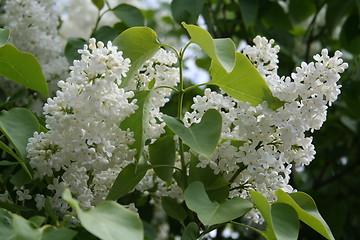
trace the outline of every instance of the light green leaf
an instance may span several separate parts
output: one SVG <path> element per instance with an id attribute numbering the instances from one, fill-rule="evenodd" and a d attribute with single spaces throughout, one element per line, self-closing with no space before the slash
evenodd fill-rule
<path id="1" fill-rule="evenodd" d="M 184 22 L 196 24 L 198 18 L 202 11 L 205 1 L 206 0 L 173 0 L 170 6 L 172 15 L 175 21 L 180 24 L 180 23 Z"/>
<path id="2" fill-rule="evenodd" d="M 121 4 L 112 9 L 113 13 L 129 27 L 144 26 L 145 24 L 145 20 L 143 15 L 141 11 L 137 8 L 131 5 L 127 4 Z"/>
<path id="3" fill-rule="evenodd" d="M 166 182 L 171 183 L 172 175 L 174 169 L 172 167 L 174 166 L 175 162 L 175 141 L 174 141 L 172 136 L 166 136 L 158 139 L 153 144 L 149 145 L 149 149 L 150 163 L 154 166 L 154 170 L 158 177 L 165 181 Z M 157 167 L 157 165 L 166 165 L 170 167 Z"/>
<path id="4" fill-rule="evenodd" d="M 278 198 L 278 202 L 285 203 L 293 207 L 296 211 L 299 217 L 299 219 L 319 233 L 326 238 L 330 240 L 334 240 L 335 239 L 330 229 L 320 214 L 313 199 L 307 194 L 302 192 L 297 192 L 289 194 L 285 193 L 284 191 L 279 189 L 275 193 Z"/>
<path id="5" fill-rule="evenodd" d="M 26 166 L 25 161 L 27 153 L 26 148 L 27 143 L 29 138 L 32 137 L 34 132 L 39 130 L 40 126 L 37 119 L 30 110 L 23 108 L 14 108 L 6 112 L 5 110 L 0 112 L 0 130 L 7 138 L 12 144 L 18 156 L 22 157 L 20 158 L 16 157 L 10 149 L 6 148 L 6 145 L 0 142 L 0 147 L 13 156 L 17 159 L 24 169 L 29 175 L 31 179 L 31 175 L 29 170 Z"/>
<path id="6" fill-rule="evenodd" d="M 200 220 L 203 224 L 208 225 L 223 223 L 227 222 L 242 216 L 248 212 L 253 207 L 252 203 L 247 200 L 240 198 L 233 198 L 220 203 L 215 202 L 211 202 L 206 192 L 203 183 L 196 181 L 191 183 L 185 191 L 184 196 L 186 204 L 192 211 L 196 212 Z"/>
<path id="7" fill-rule="evenodd" d="M 157 35 L 151 28 L 145 27 L 133 27 L 122 32 L 119 36 L 114 39 L 113 44 L 118 47 L 118 51 L 123 51 L 123 56 L 126 58 L 130 58 L 131 62 L 131 67 L 130 67 L 126 77 L 122 79 L 121 87 L 127 86 L 134 75 L 143 64 L 147 60 L 151 58 L 160 48 L 161 44 L 157 40 Z"/>
<path id="8" fill-rule="evenodd" d="M 146 130 L 149 123 L 149 119 L 150 105 L 149 101 L 151 93 L 151 91 L 143 90 L 145 91 L 134 91 L 135 95 L 133 99 L 137 99 L 136 106 L 137 104 L 138 108 L 135 112 L 121 122 L 120 128 L 126 131 L 128 129 L 134 133 L 133 137 L 136 141 L 129 147 L 136 149 L 136 154 L 134 158 L 139 159 L 145 144 Z"/>
<path id="9" fill-rule="evenodd" d="M 63 199 L 69 203 L 76 212 L 82 226 L 88 231 L 97 237 L 104 240 L 129 239 L 135 240 L 139 239 L 139 240 L 143 239 L 144 233 L 142 223 L 138 215 L 113 201 L 103 201 L 96 205 L 95 207 L 85 211 L 80 208 L 78 201 L 73 198 L 72 197 L 69 189 L 65 189 L 63 195 Z"/>
<path id="10" fill-rule="evenodd" d="M 235 64 L 235 45 L 230 38 L 217 39 L 213 39 L 210 34 L 206 30 L 194 25 L 189 25 L 182 23 L 184 27 L 188 32 L 191 38 L 190 41 L 199 45 L 202 49 L 215 63 L 217 65 L 222 68 L 227 72 L 231 72 L 234 68 Z"/>
<path id="11" fill-rule="evenodd" d="M 250 102 L 253 106 L 257 106 L 265 101 L 268 103 L 269 108 L 275 110 L 284 104 L 277 98 L 273 96 L 267 84 L 256 69 L 248 59 L 242 54 L 237 52 L 236 55 L 236 62 L 234 70 L 230 73 L 227 73 L 220 65 L 213 61 L 211 69 L 211 73 L 212 79 L 209 83 L 220 87 L 228 94 L 238 100 L 246 102 Z"/>
<path id="12" fill-rule="evenodd" d="M 169 197 L 162 197 L 161 200 L 162 206 L 163 208 L 169 216 L 177 220 L 184 226 L 184 220 L 186 219 L 187 215 L 187 213 L 183 206 L 179 204 L 176 200 Z"/>
<path id="13" fill-rule="evenodd" d="M 151 167 L 147 165 L 130 163 L 130 164 L 123 168 L 122 170 L 117 177 L 112 186 L 108 194 L 107 199 L 108 200 L 116 200 L 125 195 L 133 189 L 140 181 L 145 175 L 147 171 Z"/>
<path id="14" fill-rule="evenodd" d="M 42 236 L 41 240 L 70 240 L 74 238 L 77 234 L 77 232 L 71 229 L 63 228 L 57 228 L 53 226 L 47 225 L 46 225 L 41 228 L 42 232 Z"/>
<path id="15" fill-rule="evenodd" d="M 295 240 L 298 238 L 299 226 L 299 222 L 297 214 L 295 210 L 290 206 L 286 204 L 282 203 L 275 203 L 271 205 L 270 204 L 265 196 L 258 192 L 254 191 L 250 191 L 250 194 L 256 206 L 262 215 L 267 225 L 266 232 L 257 231 L 265 237 L 270 240 Z"/>
<path id="16" fill-rule="evenodd" d="M 8 29 L 0 28 L 0 47 L 1 47 L 6 44 L 7 40 L 8 41 L 10 37 L 10 30 Z"/>
<path id="17" fill-rule="evenodd" d="M 275 203 L 271 205 L 271 214 L 274 231 L 277 238 L 277 240 L 296 240 L 298 239 L 299 227 L 299 221 L 298 216 L 295 210 L 290 205 L 283 203 Z"/>
<path id="18" fill-rule="evenodd" d="M 100 11 L 104 6 L 104 0 L 92 0 L 92 2 Z"/>
<path id="19" fill-rule="evenodd" d="M 17 48 L 10 44 L 6 44 L 0 48 L 0 75 L 4 76 L 9 79 L 22 85 L 26 87 L 39 92 L 46 97 L 49 97 L 47 83 L 42 71 L 41 67 L 38 61 L 32 54 L 28 53 L 20 52 Z"/>
<path id="20" fill-rule="evenodd" d="M 195 222 L 192 222 L 188 224 L 184 230 L 183 234 L 182 235 L 181 240 L 197 240 L 199 236 L 199 228 Z"/>
<path id="21" fill-rule="evenodd" d="M 188 128 L 184 126 L 184 124 L 177 119 L 166 115 L 163 116 L 163 118 L 168 127 L 177 135 L 192 149 L 198 153 L 208 158 L 210 158 L 214 151 L 218 143 L 220 137 L 222 122 L 222 118 L 219 112 L 215 109 L 211 109 L 206 111 L 201 120 L 200 123 L 195 123 Z"/>

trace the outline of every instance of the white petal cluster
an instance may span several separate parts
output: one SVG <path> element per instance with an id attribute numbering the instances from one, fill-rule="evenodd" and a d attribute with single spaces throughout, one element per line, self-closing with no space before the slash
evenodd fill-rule
<path id="1" fill-rule="evenodd" d="M 19 50 L 33 54 L 39 61 L 45 76 L 48 81 L 63 78 L 67 72 L 68 64 L 62 53 L 65 45 L 65 40 L 61 39 L 58 33 L 58 28 L 60 24 L 59 19 L 59 14 L 55 9 L 56 0 L 41 1 L 35 0 L 7 0 L 4 7 L 5 13 L 0 16 L 0 23 L 6 28 L 11 30 L 11 35 L 10 42 L 16 46 Z M 56 87 L 56 83 L 54 83 L 52 87 Z"/>
<path id="2" fill-rule="evenodd" d="M 284 106 L 274 111 L 268 108 L 266 102 L 255 107 L 247 103 L 239 101 L 225 94 L 213 92 L 209 89 L 205 89 L 205 95 L 194 97 L 193 111 L 185 114 L 184 123 L 188 126 L 199 121 L 207 109 L 216 109 L 221 113 L 223 121 L 221 139 L 219 144 L 211 159 L 199 156 L 200 162 L 197 167 L 204 167 L 208 166 L 213 169 L 216 174 L 221 173 L 230 180 L 239 169 L 243 169 L 233 182 L 231 187 L 238 189 L 231 192 L 232 196 L 248 197 L 248 191 L 253 189 L 262 193 L 272 201 L 276 200 L 274 193 L 278 188 L 290 192 L 295 191 L 289 184 L 290 175 L 292 166 L 302 166 L 307 165 L 314 159 L 315 151 L 312 141 L 312 137 L 308 137 L 306 133 L 320 128 L 326 119 L 327 106 L 337 99 L 341 86 L 337 85 L 340 75 L 348 66 L 341 58 L 341 54 L 338 50 L 333 57 L 329 57 L 326 49 L 322 50 L 321 55 L 313 56 L 316 62 L 302 63 L 290 77 L 281 77 L 277 76 L 279 46 L 272 47 L 274 41 L 259 36 L 254 39 L 255 45 L 246 47 L 244 52 L 270 86 L 274 96 L 285 102 Z M 253 219 L 257 220 L 254 214 Z"/>
<path id="3" fill-rule="evenodd" d="M 112 184 L 123 166 L 133 161 L 134 151 L 128 147 L 134 142 L 131 132 L 120 130 L 119 125 L 125 119 L 137 110 L 136 100 L 129 101 L 135 94 L 131 91 L 126 91 L 118 86 L 121 82 L 122 77 L 126 76 L 130 63 L 130 59 L 124 59 L 121 52 L 109 42 L 106 47 L 101 41 L 96 43 L 96 39 L 90 39 L 90 44 L 79 51 L 82 60 L 75 61 L 71 68 L 70 77 L 64 81 L 57 83 L 60 89 L 54 98 L 49 98 L 44 107 L 47 132 L 34 132 L 34 137 L 29 139 L 27 147 L 30 166 L 35 170 L 34 177 L 39 178 L 50 177 L 54 180 L 47 188 L 55 193 L 52 199 L 52 206 L 60 213 L 66 213 L 68 206 L 61 199 L 62 192 L 67 186 L 85 208 L 105 198 Z"/>

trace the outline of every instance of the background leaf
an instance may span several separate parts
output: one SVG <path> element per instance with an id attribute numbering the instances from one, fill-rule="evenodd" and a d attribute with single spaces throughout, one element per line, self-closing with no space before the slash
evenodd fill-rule
<path id="1" fill-rule="evenodd" d="M 26 87 L 39 92 L 46 97 L 49 97 L 47 83 L 42 71 L 40 64 L 37 60 L 33 55 L 28 53 L 20 52 L 17 48 L 10 44 L 6 44 L 0 48 L 0 75 L 4 76 L 9 79 L 22 85 Z"/>
<path id="2" fill-rule="evenodd" d="M 10 30 L 8 29 L 0 28 L 0 47 L 1 47 L 6 44 L 7 40 L 8 41 L 10 37 Z"/>
<path id="3" fill-rule="evenodd" d="M 79 60 L 80 59 L 80 55 L 78 52 L 79 49 L 83 49 L 85 43 L 86 45 L 87 43 L 88 42 L 84 39 L 80 38 L 69 38 L 65 47 L 64 54 L 67 59 L 69 63 L 69 64 L 73 64 L 74 59 L 75 60 Z"/>
<path id="4" fill-rule="evenodd" d="M 121 4 L 112 9 L 113 13 L 129 27 L 142 26 L 146 25 L 145 24 L 145 20 L 143 15 L 141 11 L 137 8 L 131 5 L 127 4 Z"/>
<path id="5" fill-rule="evenodd" d="M 185 191 L 184 196 L 187 207 L 195 212 L 196 212 L 200 220 L 203 224 L 208 225 L 217 224 L 227 222 L 237 218 L 247 213 L 251 209 L 253 205 L 247 200 L 240 198 L 233 198 L 220 203 L 215 202 L 211 202 L 206 192 L 203 183 L 196 181 L 191 183 Z"/>
<path id="6" fill-rule="evenodd" d="M 169 197 L 161 197 L 161 201 L 163 208 L 169 216 L 177 220 L 184 226 L 184 220 L 185 220 L 187 216 L 187 212 L 186 211 L 176 200 Z"/>
<path id="7" fill-rule="evenodd" d="M 73 198 L 72 197 L 69 189 L 65 189 L 63 195 L 63 199 L 69 203 L 76 212 L 82 226 L 88 231 L 99 238 L 105 240 L 127 239 L 138 240 L 136 239 L 142 240 L 144 235 L 142 223 L 138 215 L 113 201 L 103 201 L 98 204 L 94 208 L 84 211 L 80 208 L 78 201 Z"/>
<path id="8" fill-rule="evenodd" d="M 171 3 L 171 12 L 174 19 L 177 23 L 187 22 L 188 23 L 196 24 L 199 16 L 202 11 L 205 1 L 206 0 L 173 0 Z"/>
<path id="9" fill-rule="evenodd" d="M 239 0 L 239 6 L 242 18 L 246 27 L 248 28 L 253 25 L 254 25 L 256 20 L 259 7 L 259 0 L 254 0 L 250 1 L 246 0 Z"/>
<path id="10" fill-rule="evenodd" d="M 92 2 L 100 11 L 104 6 L 104 0 L 92 0 Z"/>
<path id="11" fill-rule="evenodd" d="M 236 61 L 234 70 L 232 72 L 228 73 L 221 67 L 215 62 L 212 63 L 211 72 L 212 79 L 209 83 L 220 87 L 227 93 L 231 96 L 238 100 L 251 103 L 254 106 L 261 104 L 265 101 L 268 103 L 269 108 L 275 110 L 284 104 L 277 98 L 273 96 L 267 84 L 256 69 L 248 59 L 242 54 L 237 52 L 236 55 Z"/>
<path id="12" fill-rule="evenodd" d="M 131 67 L 130 67 L 126 77 L 122 79 L 121 87 L 127 86 L 133 76 L 146 60 L 150 59 L 159 49 L 161 45 L 157 40 L 157 36 L 155 32 L 151 29 L 146 27 L 132 27 L 134 28 L 127 29 L 114 39 L 113 44 L 118 47 L 118 51 L 123 51 L 123 56 L 126 58 L 130 58 L 131 62 Z"/>
<path id="13" fill-rule="evenodd" d="M 165 115 L 162 117 L 167 125 L 177 135 L 192 149 L 198 153 L 206 157 L 210 158 L 214 151 L 218 143 L 220 136 L 221 130 L 222 118 L 219 112 L 214 109 L 207 110 L 201 119 L 200 123 L 195 123 L 188 128 L 184 126 L 185 125 L 176 118 Z"/>
<path id="14" fill-rule="evenodd" d="M 184 230 L 183 234 L 181 238 L 181 240 L 197 240 L 199 236 L 199 229 L 196 223 L 194 222 L 192 222 L 188 224 Z"/>

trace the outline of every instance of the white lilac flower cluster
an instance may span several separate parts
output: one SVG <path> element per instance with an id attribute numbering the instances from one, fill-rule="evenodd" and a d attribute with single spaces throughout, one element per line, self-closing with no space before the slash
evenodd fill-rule
<path id="1" fill-rule="evenodd" d="M 0 23 L 3 27 L 11 30 L 10 43 L 14 44 L 20 51 L 28 52 L 35 55 L 42 67 L 42 69 L 46 79 L 51 83 L 52 80 L 61 79 L 67 74 L 68 64 L 66 59 L 62 54 L 65 44 L 65 40 L 61 39 L 58 32 L 58 28 L 60 24 L 59 19 L 59 14 L 55 9 L 56 0 L 43 1 L 33 0 L 6 0 L 4 7 L 4 13 L 0 17 Z M 49 87 L 56 87 L 56 81 Z M 6 82 L 7 91 L 9 88 L 9 82 Z"/>
<path id="2" fill-rule="evenodd" d="M 231 187 L 237 190 L 231 191 L 231 196 L 249 197 L 249 190 L 256 190 L 264 194 L 271 201 L 277 200 L 274 193 L 278 188 L 290 192 L 295 191 L 289 184 L 290 173 L 293 165 L 298 166 L 308 165 L 314 158 L 315 152 L 311 137 L 307 137 L 306 131 L 319 129 L 326 119 L 327 106 L 337 99 L 341 86 L 337 85 L 340 75 L 348 66 L 341 58 L 341 52 L 337 51 L 333 57 L 329 57 L 326 49 L 322 50 L 321 55 L 314 55 L 315 62 L 308 63 L 303 62 L 290 77 L 281 77 L 277 76 L 279 46 L 272 46 L 275 41 L 258 36 L 254 39 L 255 46 L 246 46 L 243 52 L 251 61 L 268 84 L 274 95 L 285 102 L 284 106 L 274 111 L 267 107 L 266 102 L 255 107 L 247 103 L 235 99 L 223 93 L 213 92 L 209 89 L 205 89 L 205 95 L 194 97 L 193 111 L 185 114 L 184 121 L 187 126 L 199 121 L 207 109 L 216 109 L 221 113 L 223 121 L 221 139 L 219 144 L 211 159 L 199 156 L 200 162 L 197 167 L 204 167 L 208 166 L 213 169 L 216 174 L 221 173 L 230 180 L 239 169 L 243 169 L 233 182 Z M 256 212 L 250 212 L 253 222 L 261 220 Z"/>
<path id="3" fill-rule="evenodd" d="M 100 201 L 105 199 L 115 179 L 123 167 L 134 161 L 135 150 L 130 148 L 134 141 L 133 134 L 129 129 L 123 130 L 119 127 L 121 122 L 135 112 L 138 107 L 132 90 L 149 90 L 149 83 L 154 79 L 154 87 L 169 84 L 174 87 L 178 81 L 178 69 L 170 66 L 176 62 L 176 56 L 161 49 L 151 60 L 147 61 L 125 89 L 119 87 L 130 66 L 130 60 L 123 58 L 121 51 L 117 51 L 117 47 L 108 42 L 107 46 L 90 38 L 90 44 L 79 51 L 82 59 L 74 61 L 74 66 L 70 67 L 70 77 L 58 83 L 60 89 L 54 98 L 49 98 L 43 108 L 48 132 L 34 133 L 34 137 L 30 138 L 27 147 L 30 166 L 35 170 L 34 177 L 40 179 L 52 179 L 52 183 L 47 188 L 54 193 L 51 199 L 52 207 L 61 215 L 67 214 L 68 206 L 61 198 L 64 189 L 69 188 L 74 196 L 79 200 L 83 207 L 89 207 Z M 167 88 L 152 89 L 149 102 L 150 115 L 147 130 L 147 136 L 152 142 L 164 132 L 160 109 L 168 100 L 171 90 Z M 35 199 L 40 209 L 43 205 L 44 196 L 38 194 Z M 154 176 L 149 173 L 149 179 L 145 180 L 152 180 Z M 152 182 L 150 188 L 158 183 Z"/>

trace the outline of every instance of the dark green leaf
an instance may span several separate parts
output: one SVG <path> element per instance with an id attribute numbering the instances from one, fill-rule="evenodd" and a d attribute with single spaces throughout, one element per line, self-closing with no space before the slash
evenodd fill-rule
<path id="1" fill-rule="evenodd" d="M 116 7 L 112 9 L 112 10 L 117 17 L 125 23 L 128 27 L 143 26 L 145 25 L 145 20 L 143 15 L 141 11 L 137 8 L 131 5 L 125 4 L 121 4 Z"/>
<path id="2" fill-rule="evenodd" d="M 85 44 L 87 43 L 84 39 L 80 38 L 69 38 L 65 47 L 64 54 L 70 64 L 74 64 L 73 63 L 74 60 L 78 60 L 80 59 L 80 55 L 78 52 L 79 49 L 83 49 L 84 45 Z"/>
<path id="3" fill-rule="evenodd" d="M 192 222 L 188 224 L 184 230 L 183 234 L 182 235 L 181 240 L 197 240 L 199 236 L 199 228 L 195 222 Z"/>
<path id="4" fill-rule="evenodd" d="M 223 68 L 228 72 L 232 71 L 235 65 L 235 45 L 232 40 L 228 38 L 218 39 L 213 39 L 209 33 L 206 30 L 194 25 L 188 25 L 183 23 L 184 28 L 187 30 L 191 38 L 191 42 L 195 43 L 200 46 L 205 53 L 218 65 Z"/>
<path id="5" fill-rule="evenodd" d="M 316 11 L 316 6 L 314 1 L 293 0 L 291 0 L 289 6 L 289 15 L 293 20 L 296 24 L 297 23 L 301 22 L 305 20 L 310 16 L 313 15 Z"/>
<path id="6" fill-rule="evenodd" d="M 10 31 L 11 30 L 7 29 L 0 28 L 0 47 L 1 47 L 6 44 L 10 37 Z"/>
<path id="7" fill-rule="evenodd" d="M 186 211 L 176 200 L 169 197 L 162 197 L 161 199 L 162 205 L 167 214 L 171 217 L 177 220 L 184 226 L 184 221 L 187 216 L 187 212 Z"/>
<path id="8" fill-rule="evenodd" d="M 118 35 L 117 31 L 116 31 L 112 28 L 108 26 L 101 26 L 93 35 L 93 36 L 97 41 L 101 41 L 106 44 L 107 44 L 108 41 L 113 41 Z"/>
<path id="9" fill-rule="evenodd" d="M 359 54 L 360 52 L 360 47 L 359 49 L 360 43 L 360 30 L 359 23 L 360 25 L 359 16 L 357 15 L 353 15 L 348 17 L 343 26 L 341 30 L 340 37 L 340 42 L 343 48 L 350 52 L 354 54 Z"/>
<path id="10" fill-rule="evenodd" d="M 278 2 L 268 1 L 263 6 L 261 13 L 259 15 L 263 24 L 266 28 L 275 28 L 280 29 L 284 31 L 290 31 L 292 28 L 292 24 L 290 20 L 289 16 Z"/>
<path id="11" fill-rule="evenodd" d="M 254 106 L 261 104 L 265 101 L 268 103 L 269 108 L 275 110 L 284 104 L 277 98 L 273 96 L 267 84 L 256 69 L 248 59 L 242 54 L 237 52 L 236 55 L 236 64 L 234 69 L 232 72 L 228 73 L 215 62 L 212 63 L 211 72 L 212 79 L 209 83 L 220 87 L 227 93 L 231 96 L 240 101 L 249 102 Z"/>
<path id="12" fill-rule="evenodd" d="M 100 11 L 104 6 L 104 0 L 92 0 L 92 2 Z"/>
<path id="13" fill-rule="evenodd" d="M 167 136 L 157 139 L 153 144 L 149 145 L 149 149 L 150 163 L 154 166 L 154 170 L 158 177 L 165 181 L 169 183 L 171 183 L 172 175 L 173 171 L 173 167 L 175 163 L 175 141 L 174 141 L 172 136 Z M 157 167 L 157 165 L 166 165 L 170 167 Z"/>
<path id="14" fill-rule="evenodd" d="M 142 240 L 144 236 L 142 223 L 138 215 L 113 201 L 102 201 L 94 207 L 84 212 L 80 207 L 78 201 L 73 198 L 72 197 L 69 189 L 65 189 L 63 195 L 63 199 L 69 203 L 76 212 L 82 226 L 88 231 L 94 235 L 104 240 L 128 239 L 137 240 L 137 239 Z"/>
<path id="15" fill-rule="evenodd" d="M 195 123 L 188 128 L 184 126 L 185 125 L 176 118 L 165 115 L 162 117 L 167 125 L 176 134 L 191 148 L 198 153 L 208 158 L 210 158 L 214 151 L 218 143 L 220 137 L 222 122 L 222 118 L 219 112 L 214 109 L 207 110 L 201 119 L 200 123 Z"/>
<path id="16" fill-rule="evenodd" d="M 57 228 L 53 226 L 47 225 L 46 225 L 42 227 L 43 232 L 41 240 L 70 240 L 74 238 L 77 233 L 77 232 L 71 229 L 63 228 Z"/>
<path id="17" fill-rule="evenodd" d="M 301 192 L 297 192 L 288 194 L 281 190 L 277 190 L 276 195 L 278 198 L 278 202 L 286 203 L 295 209 L 299 217 L 299 219 L 319 233 L 327 239 L 331 240 L 335 239 L 332 234 L 330 229 L 318 211 L 317 207 L 314 201 L 308 194 Z"/>
<path id="18" fill-rule="evenodd" d="M 174 19 L 177 23 L 187 22 L 188 23 L 196 24 L 198 18 L 202 11 L 205 1 L 206 0 L 173 0 L 171 3 L 171 12 Z"/>
<path id="19" fill-rule="evenodd" d="M 115 200 L 125 195 L 133 189 L 140 181 L 145 175 L 147 171 L 150 167 L 146 165 L 130 163 L 130 164 L 123 168 L 122 170 L 117 177 L 112 186 L 107 197 L 107 200 Z"/>
<path id="20" fill-rule="evenodd" d="M 113 42 L 114 45 L 117 46 L 119 51 L 123 51 L 123 56 L 126 58 L 130 58 L 131 62 L 131 67 L 130 67 L 126 77 L 122 79 L 121 87 L 127 86 L 134 75 L 143 64 L 147 60 L 151 58 L 159 49 L 161 45 L 157 40 L 157 36 L 155 32 L 151 29 L 146 27 L 135 27 L 126 30 L 119 35 Z"/>
<path id="21" fill-rule="evenodd" d="M 186 204 L 190 209 L 197 213 L 200 220 L 203 224 L 208 225 L 223 223 L 227 222 L 240 217 L 250 211 L 253 206 L 250 201 L 240 198 L 233 198 L 229 200 L 224 201 L 223 203 L 211 202 L 205 190 L 204 185 L 200 182 L 196 181 L 191 183 L 185 191 L 184 196 Z"/>
<path id="22" fill-rule="evenodd" d="M 327 30 L 328 28 L 329 33 L 332 33 L 345 16 L 347 16 L 349 12 L 352 12 L 356 7 L 355 5 L 355 1 L 331 0 L 327 0 L 326 3 L 327 6 L 325 19 Z"/>
<path id="23" fill-rule="evenodd" d="M 252 1 L 246 0 L 239 0 L 239 4 L 241 15 L 246 27 L 249 28 L 249 27 L 254 25 L 257 17 L 259 6 L 259 0 L 250 0 Z"/>
<path id="24" fill-rule="evenodd" d="M 36 58 L 32 54 L 20 52 L 17 48 L 10 44 L 6 44 L 0 48 L 0 75 L 4 76 L 9 79 L 22 85 L 26 87 L 39 92 L 46 97 L 49 97 L 48 92 L 48 88 L 46 80 L 44 76 L 40 65 Z"/>
<path id="25" fill-rule="evenodd" d="M 135 141 L 130 147 L 136 149 L 136 154 L 134 158 L 139 159 L 142 151 L 144 147 L 146 139 L 145 140 L 147 126 L 149 123 L 149 118 L 150 106 L 149 102 L 151 91 L 143 90 L 145 91 L 134 91 L 135 95 L 134 98 L 137 99 L 136 105 L 137 103 L 138 108 L 134 113 L 125 119 L 121 122 L 120 127 L 124 130 L 130 129 L 134 133 L 134 137 Z"/>

